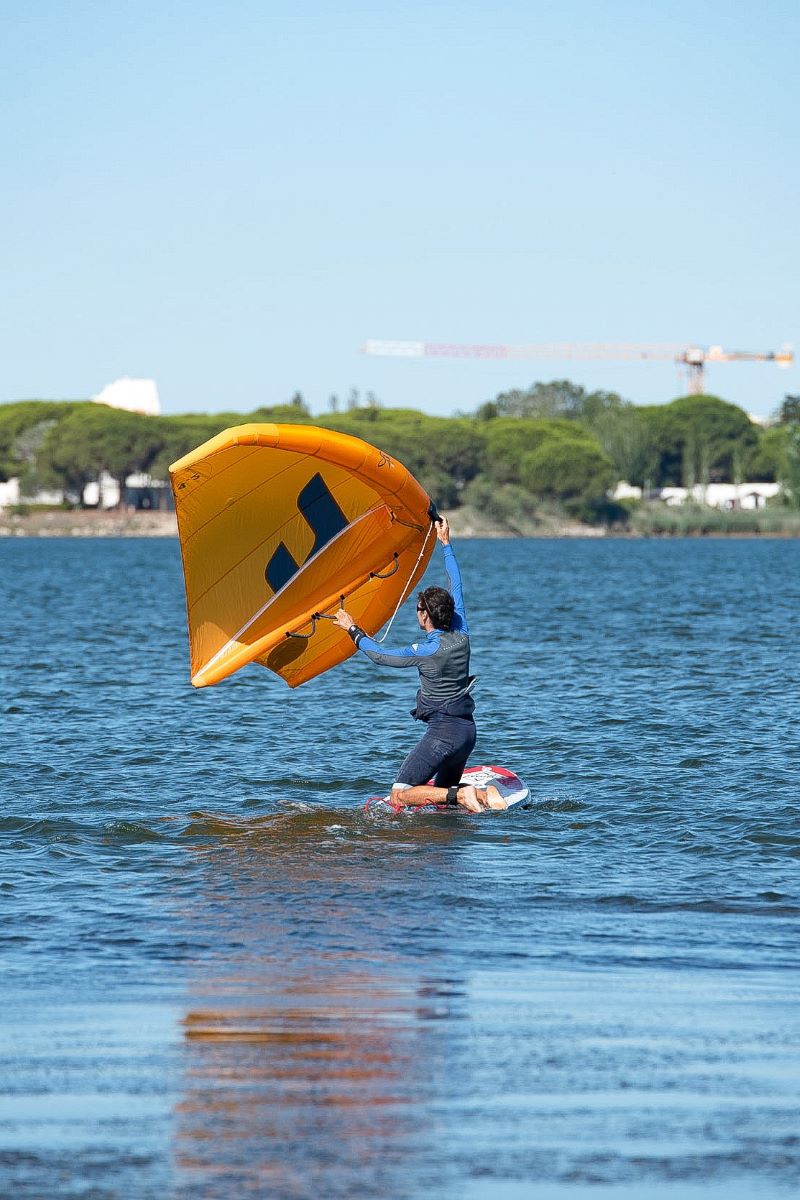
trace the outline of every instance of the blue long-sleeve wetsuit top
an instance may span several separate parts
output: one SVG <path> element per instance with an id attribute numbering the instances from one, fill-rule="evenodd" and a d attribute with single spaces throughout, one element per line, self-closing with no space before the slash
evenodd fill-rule
<path id="1" fill-rule="evenodd" d="M 464 604 L 462 579 L 454 551 L 449 543 L 444 548 L 444 558 L 454 604 L 454 613 L 451 631 L 433 630 L 421 641 L 399 649 L 385 649 L 371 637 L 359 632 L 354 639 L 358 648 L 377 664 L 394 667 L 415 667 L 419 670 L 420 683 L 414 717 L 427 721 L 436 713 L 468 718 L 474 710 L 474 702 L 470 693 L 476 679 L 469 674 L 470 647 L 468 626 Z"/>

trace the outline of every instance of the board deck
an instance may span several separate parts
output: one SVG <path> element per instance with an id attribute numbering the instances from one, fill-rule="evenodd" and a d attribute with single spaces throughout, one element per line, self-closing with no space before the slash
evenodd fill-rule
<path id="1" fill-rule="evenodd" d="M 517 775 L 505 768 L 493 764 L 466 768 L 460 782 L 482 788 L 493 785 L 505 799 L 509 808 L 526 800 L 529 796 L 529 788 Z M 390 796 L 372 798 L 366 802 L 365 808 L 370 811 L 382 808 L 397 812 L 429 811 L 432 809 L 445 812 L 465 812 L 464 808 L 432 803 L 415 806 L 393 805 Z M 486 809 L 485 812 L 508 811 Z"/>

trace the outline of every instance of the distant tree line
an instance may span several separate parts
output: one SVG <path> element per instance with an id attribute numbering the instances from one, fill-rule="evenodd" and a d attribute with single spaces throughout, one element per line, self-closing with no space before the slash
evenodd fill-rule
<path id="1" fill-rule="evenodd" d="M 363 402 L 354 389 L 343 406 L 333 395 L 326 416 L 312 418 L 299 392 L 289 404 L 258 408 L 254 411 L 151 417 L 88 402 L 22 401 L 0 405 L 0 479 L 19 477 L 24 495 L 46 488 L 61 490 L 66 500 L 79 504 L 86 486 L 106 472 L 118 481 L 122 498 L 126 478 L 135 472 L 166 480 L 169 464 L 228 426 L 252 422 L 304 422 L 363 436 L 402 461 L 443 508 L 467 503 L 482 507 L 551 505 L 588 520 L 614 519 L 608 493 L 621 478 L 644 489 L 760 479 L 781 481 L 786 501 L 800 507 L 800 396 L 787 396 L 769 427 L 756 426 L 740 408 L 712 395 L 682 397 L 658 406 L 636 406 L 612 392 L 589 391 L 564 379 L 503 393 L 471 414 L 445 418 L 428 416 L 414 409 L 385 409 L 371 392 Z"/>

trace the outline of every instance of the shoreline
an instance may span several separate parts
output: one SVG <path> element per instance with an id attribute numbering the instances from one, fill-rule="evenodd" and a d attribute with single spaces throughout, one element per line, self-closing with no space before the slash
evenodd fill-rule
<path id="1" fill-rule="evenodd" d="M 0 509 L 0 538 L 32 537 L 37 538 L 91 537 L 118 538 L 141 537 L 178 537 L 175 512 L 153 511 L 119 512 L 115 510 L 90 510 L 50 510 L 17 515 Z M 474 509 L 455 509 L 450 519 L 453 536 L 460 539 L 559 538 L 634 540 L 671 540 L 677 538 L 706 538 L 710 537 L 751 539 L 798 538 L 800 531 L 786 530 L 668 530 L 610 529 L 604 526 L 593 526 L 552 517 L 538 525 L 531 524 L 523 530 L 516 531 L 501 527 Z"/>
<path id="2" fill-rule="evenodd" d="M 23 515 L 0 512 L 0 537 L 171 537 L 177 537 L 177 526 L 174 512 L 127 512 L 87 510 L 49 510 L 41 512 L 31 512 Z"/>
<path id="3" fill-rule="evenodd" d="M 23 515 L 0 512 L 0 537 L 178 537 L 175 512 L 153 511 L 119 512 L 115 510 L 100 511 L 96 510 L 49 510 L 45 512 L 31 512 Z M 594 538 L 607 536 L 606 529 L 573 522 L 553 522 L 539 531 L 535 530 L 522 534 L 502 528 L 471 510 L 457 510 L 451 521 L 453 536 L 464 539 L 481 537 L 494 538 L 513 538 L 521 536 L 568 537 L 585 537 Z"/>

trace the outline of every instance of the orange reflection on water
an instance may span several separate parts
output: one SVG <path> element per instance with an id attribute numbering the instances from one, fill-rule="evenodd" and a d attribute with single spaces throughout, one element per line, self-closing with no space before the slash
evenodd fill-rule
<path id="1" fill-rule="evenodd" d="M 459 992 L 435 983 L 387 986 L 386 981 L 347 972 L 346 978 L 327 979 L 325 994 L 319 993 L 319 980 L 296 979 L 258 1005 L 248 1003 L 192 1009 L 184 1018 L 186 1065 L 184 1097 L 177 1107 L 177 1169 L 202 1184 L 204 1196 L 215 1179 L 247 1196 L 267 1180 L 284 1195 L 310 1195 L 312 1180 L 321 1195 L 346 1194 L 356 1179 L 362 1187 L 372 1170 L 383 1175 L 422 1152 L 425 1159 L 436 1130 L 436 1114 L 422 1114 L 443 1085 L 447 1054 L 437 1019 L 452 1014 L 452 1002 Z"/>
<path id="2" fill-rule="evenodd" d="M 440 1171 L 440 1102 L 445 1093 L 452 1022 L 466 1005 L 461 984 L 436 977 L 437 939 L 427 935 L 446 926 L 451 914 L 443 905 L 433 920 L 426 904 L 395 909 L 389 899 L 415 872 L 421 848 L 428 868 L 439 866 L 443 892 L 457 830 L 432 825 L 426 840 L 414 824 L 373 825 L 359 813 L 304 811 L 224 822 L 208 814 L 195 814 L 192 835 L 203 833 L 201 886 L 187 899 L 186 919 L 209 948 L 206 958 L 198 958 L 183 1025 L 185 1062 L 183 1094 L 175 1109 L 174 1163 L 178 1197 L 300 1196 L 407 1195 L 409 1179 L 435 1193 Z M 372 916 L 377 885 L 383 912 Z"/>

